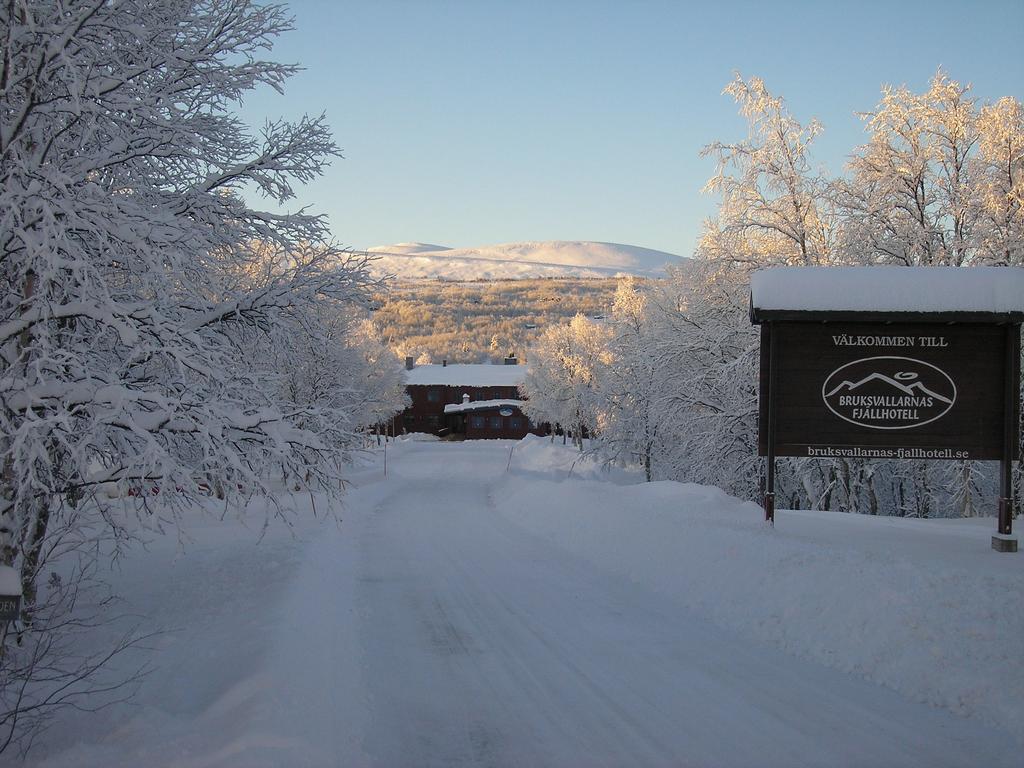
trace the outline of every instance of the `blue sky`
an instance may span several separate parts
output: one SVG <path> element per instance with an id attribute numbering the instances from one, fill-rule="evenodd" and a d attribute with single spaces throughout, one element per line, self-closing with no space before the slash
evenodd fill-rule
<path id="1" fill-rule="evenodd" d="M 305 66 L 280 96 L 267 90 L 255 93 L 243 104 L 242 117 L 257 126 L 264 118 L 326 113 L 345 159 L 336 161 L 321 180 L 300 189 L 298 203 L 328 214 L 336 239 L 355 248 L 413 240 L 463 247 L 523 240 L 579 239 L 626 243 L 690 255 L 704 219 L 715 211 L 715 199 L 699 194 L 714 164 L 698 155 L 710 141 L 740 139 L 746 130 L 731 99 L 720 94 L 734 71 L 762 77 L 803 121 L 815 115 L 825 126 L 816 159 L 834 173 L 841 169 L 849 152 L 865 139 L 858 113 L 876 105 L 882 83 L 904 84 L 921 91 L 939 66 L 986 102 L 1008 94 L 1024 99 L 1024 0 L 949 3 L 906 0 L 847 2 L 609 2 L 461 0 L 292 0 L 296 30 L 279 40 L 272 58 Z"/>

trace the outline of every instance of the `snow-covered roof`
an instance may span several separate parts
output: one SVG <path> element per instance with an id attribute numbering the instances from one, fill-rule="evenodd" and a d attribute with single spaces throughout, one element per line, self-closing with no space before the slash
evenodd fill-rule
<path id="1" fill-rule="evenodd" d="M 406 372 L 406 384 L 411 385 L 462 386 L 518 386 L 525 380 L 527 366 L 521 365 L 456 364 L 444 366 L 440 365 L 419 365 Z"/>
<path id="2" fill-rule="evenodd" d="M 791 312 L 839 313 L 856 312 L 898 314 L 940 313 L 989 314 L 1024 317 L 1024 269 L 1005 267 L 919 267 L 872 266 L 868 267 L 777 267 L 754 272 L 751 281 L 751 317 L 755 322 Z"/>
<path id="3" fill-rule="evenodd" d="M 521 409 L 524 401 L 509 399 L 496 399 L 492 400 L 475 401 L 457 404 L 449 404 L 445 406 L 444 413 L 462 413 L 480 410 L 488 410 L 503 407 L 510 407 Z"/>

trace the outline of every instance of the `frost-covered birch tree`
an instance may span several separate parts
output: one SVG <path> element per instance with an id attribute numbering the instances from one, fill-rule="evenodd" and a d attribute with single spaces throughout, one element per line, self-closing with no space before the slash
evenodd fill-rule
<path id="1" fill-rule="evenodd" d="M 348 334 L 343 359 L 354 358 L 350 366 L 360 371 L 360 376 L 348 385 L 355 388 L 353 400 L 357 405 L 354 415 L 356 426 L 362 430 L 381 427 L 403 411 L 411 401 L 406 391 L 404 369 L 399 360 L 382 342 L 372 321 L 364 319 Z"/>
<path id="2" fill-rule="evenodd" d="M 704 192 L 720 195 L 721 199 L 717 217 L 705 227 L 701 248 L 703 258 L 723 258 L 733 263 L 755 268 L 774 263 L 811 265 L 828 263 L 832 255 L 836 220 L 829 192 L 830 180 L 812 165 L 811 153 L 814 141 L 824 128 L 816 119 L 802 124 L 789 111 L 783 99 L 771 93 L 759 77 L 745 79 L 738 73 L 722 92 L 734 98 L 747 125 L 748 137 L 738 142 L 714 142 L 704 147 L 701 154 L 716 159 L 716 171 L 704 187 Z"/>
<path id="3" fill-rule="evenodd" d="M 840 200 L 845 221 L 843 247 L 862 261 L 900 264 L 968 266 L 978 264 L 1006 265 L 1019 264 L 1024 216 L 1021 210 L 1024 131 L 1021 103 L 1010 96 L 983 106 L 971 95 L 971 87 L 955 81 L 939 70 L 926 91 L 917 94 L 906 87 L 885 87 L 876 109 L 863 115 L 869 137 L 868 142 L 854 151 L 849 164 L 850 177 L 842 182 Z"/>
<path id="4" fill-rule="evenodd" d="M 333 445 L 339 458 L 363 446 L 364 441 L 356 438 L 400 413 L 407 403 L 404 378 L 398 359 L 380 340 L 375 328 L 359 305 L 318 302 L 283 326 L 280 333 L 272 335 L 256 330 L 250 334 L 249 358 L 257 375 L 277 392 L 279 397 L 296 413 L 302 413 L 297 423 L 300 428 L 324 434 L 345 435 Z M 286 467 L 282 467 L 285 477 L 290 473 Z"/>
<path id="5" fill-rule="evenodd" d="M 653 479 L 653 462 L 660 455 L 659 445 L 660 429 L 663 423 L 662 405 L 657 399 L 665 387 L 664 378 L 671 373 L 661 362 L 662 355 L 653 332 L 647 287 L 642 287 L 635 278 L 628 277 L 621 280 L 615 295 L 611 315 L 609 348 L 612 364 L 606 367 L 599 378 L 601 401 L 599 424 L 603 452 L 612 460 L 641 464 L 648 482 Z"/>
<path id="6" fill-rule="evenodd" d="M 272 210 L 293 197 L 293 185 L 315 178 L 337 152 L 323 117 L 271 122 L 252 132 L 231 112 L 246 92 L 261 85 L 279 89 L 297 68 L 262 59 L 275 37 L 291 27 L 282 7 L 241 0 L 15 0 L 0 7 L 0 277 L 5 288 L 0 300 L 0 562 L 19 571 L 26 597 L 17 650 L 5 634 L 4 667 L 48 626 L 36 603 L 47 543 L 100 488 L 124 499 L 142 521 L 161 526 L 216 485 L 230 504 L 270 491 L 270 471 L 283 467 L 309 487 L 334 488 L 342 449 L 354 438 L 345 399 L 323 403 L 290 399 L 245 355 L 252 339 L 293 340 L 296 327 L 316 339 L 323 329 L 318 312 L 362 301 L 368 279 L 362 264 L 330 244 L 325 219 L 302 210 L 283 214 Z M 108 529 L 126 518 L 99 514 Z M 266 211 L 247 201 L 260 195 L 270 203 Z"/>
<path id="7" fill-rule="evenodd" d="M 724 262 L 696 259 L 671 270 L 668 278 L 650 298 L 651 348 L 662 371 L 652 399 L 661 420 L 655 478 L 717 485 L 740 497 L 755 498 L 761 470 L 756 455 L 756 438 L 758 333 L 745 318 L 748 295 L 745 273 Z"/>
<path id="8" fill-rule="evenodd" d="M 603 369 L 612 363 L 612 357 L 608 348 L 610 333 L 606 326 L 578 314 L 568 324 L 553 326 L 546 330 L 529 350 L 530 366 L 522 388 L 527 399 L 523 410 L 534 423 L 547 423 L 560 426 L 571 433 L 574 442 L 582 451 L 584 434 L 593 434 L 597 428 L 602 405 L 599 381 Z"/>
<path id="9" fill-rule="evenodd" d="M 976 167 L 973 177 L 976 185 L 975 204 L 977 212 L 978 260 L 983 263 L 996 266 L 1024 266 L 1024 106 L 1015 98 L 1005 97 L 993 104 L 982 107 L 977 119 L 978 152 L 974 160 Z"/>
<path id="10" fill-rule="evenodd" d="M 666 478 L 717 484 L 743 496 L 756 499 L 760 468 L 756 455 L 757 361 L 758 337 L 746 314 L 751 271 L 776 264 L 825 265 L 841 260 L 835 249 L 839 225 L 830 179 L 813 166 L 812 147 L 823 127 L 815 120 L 801 122 L 788 109 L 783 99 L 771 93 L 761 79 L 736 76 L 723 92 L 734 98 L 747 125 L 747 136 L 740 141 L 710 143 L 701 153 L 716 159 L 716 169 L 704 190 L 722 197 L 717 215 L 706 222 L 693 262 L 673 271 L 652 307 L 658 356 L 674 372 L 671 385 L 663 387 L 659 401 L 665 422 L 661 429 L 665 452 L 659 463 Z"/>
<path id="11" fill-rule="evenodd" d="M 847 250 L 857 251 L 864 261 L 912 265 L 963 265 L 971 263 L 976 210 L 971 201 L 973 164 L 969 160 L 977 144 L 976 104 L 968 89 L 938 72 L 925 93 L 916 94 L 906 87 L 885 86 L 876 109 L 863 115 L 870 141 L 855 151 L 850 162 L 851 178 L 843 186 L 842 204 L 846 213 Z"/>

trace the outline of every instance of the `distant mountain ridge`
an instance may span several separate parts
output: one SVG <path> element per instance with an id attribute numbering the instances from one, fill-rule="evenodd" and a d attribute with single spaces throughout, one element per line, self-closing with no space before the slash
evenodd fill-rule
<path id="1" fill-rule="evenodd" d="M 370 269 L 377 274 L 391 274 L 410 279 L 476 280 L 481 279 L 517 279 L 551 277 L 610 277 L 627 274 L 651 277 L 664 276 L 666 264 L 681 262 L 682 258 L 674 254 L 631 245 L 586 241 L 527 241 L 471 248 L 453 248 L 433 244 L 412 242 L 368 248 L 364 253 L 376 257 Z"/>

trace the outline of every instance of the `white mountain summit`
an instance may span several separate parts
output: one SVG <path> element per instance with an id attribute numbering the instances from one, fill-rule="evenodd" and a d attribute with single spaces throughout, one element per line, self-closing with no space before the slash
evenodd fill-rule
<path id="1" fill-rule="evenodd" d="M 608 277 L 623 274 L 643 276 L 662 276 L 666 264 L 679 262 L 682 258 L 673 254 L 631 245 L 583 241 L 542 241 L 538 242 L 519 242 L 471 248 L 456 248 L 424 243 L 403 243 L 369 248 L 366 252 L 377 258 L 370 267 L 376 273 L 388 273 L 404 278 L 461 280 L 551 277 Z"/>

